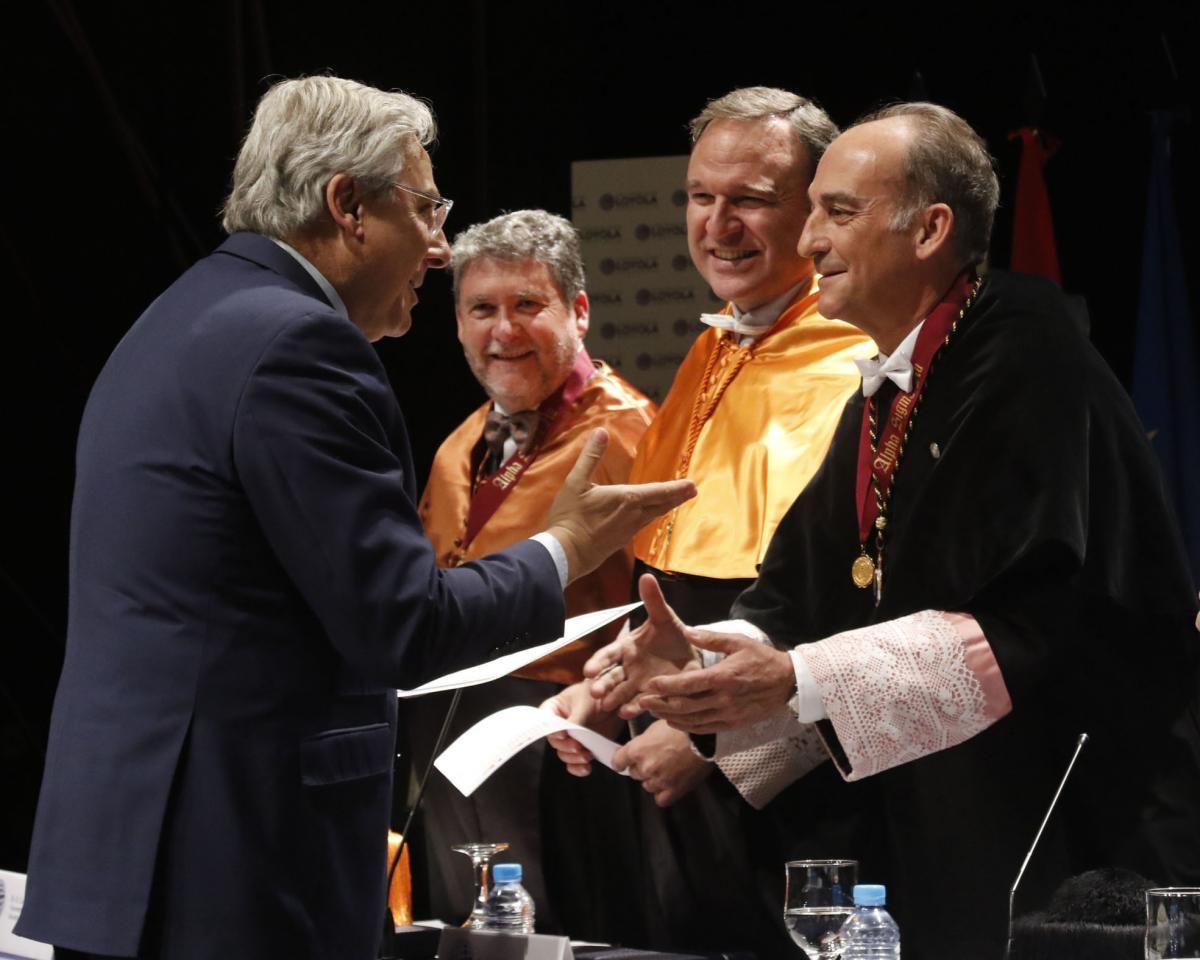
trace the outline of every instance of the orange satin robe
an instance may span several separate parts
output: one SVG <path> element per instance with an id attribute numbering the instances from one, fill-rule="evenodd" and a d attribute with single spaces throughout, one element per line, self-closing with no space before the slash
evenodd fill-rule
<path id="1" fill-rule="evenodd" d="M 862 381 L 853 359 L 875 356 L 875 344 L 852 325 L 822 317 L 817 311 L 816 277 L 800 291 L 770 330 L 749 346 L 741 346 L 736 335 L 712 328 L 702 333 L 686 356 L 657 417 L 642 439 L 630 478 L 634 483 L 690 476 L 697 484 L 699 495 L 643 529 L 633 541 L 637 558 L 662 571 L 723 579 L 753 578 L 780 519 L 821 464 L 846 401 Z M 689 457 L 690 432 L 695 438 Z"/>
<path id="2" fill-rule="evenodd" d="M 490 401 L 475 411 L 444 441 L 437 453 L 418 510 L 441 567 L 454 566 L 500 550 L 544 529 L 549 509 L 590 432 L 601 426 L 609 432 L 609 445 L 594 476 L 597 483 L 626 483 L 638 443 L 654 415 L 655 404 L 601 361 L 596 361 L 597 369 L 575 402 L 570 422 L 542 450 L 467 548 L 461 547 L 472 490 L 471 455 L 481 436 Z M 593 572 L 569 585 L 565 592 L 566 611 L 569 616 L 622 604 L 630 600 L 633 557 L 631 546 L 611 556 Z M 599 638 L 612 638 L 602 631 L 517 674 L 524 677 L 570 684 L 579 678 L 579 669 Z"/>

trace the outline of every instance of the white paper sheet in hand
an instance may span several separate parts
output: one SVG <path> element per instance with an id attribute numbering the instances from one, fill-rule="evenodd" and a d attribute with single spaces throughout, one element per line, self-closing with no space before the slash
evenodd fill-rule
<path id="1" fill-rule="evenodd" d="M 564 635 L 557 640 L 502 656 L 475 666 L 449 673 L 411 690 L 397 690 L 399 698 L 409 698 L 481 684 L 503 677 L 552 653 L 576 641 L 642 605 L 640 600 L 632 603 L 576 616 L 568 619 L 564 625 Z"/>
<path id="2" fill-rule="evenodd" d="M 591 730 L 533 706 L 519 705 L 503 709 L 481 720 L 465 732 L 435 759 L 435 766 L 464 796 L 468 796 L 493 773 L 519 751 L 534 741 L 551 733 L 565 730 L 592 752 L 596 760 L 612 769 L 612 755 L 620 745 Z"/>

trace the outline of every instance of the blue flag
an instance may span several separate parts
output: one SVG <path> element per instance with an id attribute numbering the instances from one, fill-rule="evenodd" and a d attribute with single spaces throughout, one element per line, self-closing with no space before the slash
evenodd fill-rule
<path id="1" fill-rule="evenodd" d="M 1192 581 L 1200 587 L 1200 355 L 1197 351 L 1173 195 L 1170 160 L 1172 112 L 1155 110 L 1151 115 L 1152 148 L 1136 338 L 1132 397 L 1161 465 L 1168 492 L 1172 496 L 1191 565 Z"/>

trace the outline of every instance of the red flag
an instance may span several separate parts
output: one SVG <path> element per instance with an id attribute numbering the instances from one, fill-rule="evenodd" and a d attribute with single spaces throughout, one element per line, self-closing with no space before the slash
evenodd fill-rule
<path id="1" fill-rule="evenodd" d="M 1044 143 L 1034 128 L 1025 127 L 1010 134 L 1010 140 L 1022 139 L 1022 152 L 1017 182 L 1010 270 L 1039 275 L 1061 284 L 1061 277 L 1054 236 L 1053 223 L 1044 175 L 1044 165 L 1057 150 L 1057 142 Z"/>

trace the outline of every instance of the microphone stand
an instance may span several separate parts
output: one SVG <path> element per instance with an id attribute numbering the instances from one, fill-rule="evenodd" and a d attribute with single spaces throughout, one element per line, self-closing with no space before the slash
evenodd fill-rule
<path id="1" fill-rule="evenodd" d="M 1014 913 L 1015 895 L 1019 884 L 1044 831 L 1083 747 L 1088 739 L 1088 733 L 1081 733 L 1074 752 L 1048 808 L 1031 846 L 1020 868 L 1009 893 L 1007 940 L 1004 955 L 1005 960 L 1009 960 L 1014 940 Z"/>
<path id="2" fill-rule="evenodd" d="M 440 753 L 461 699 L 462 687 L 455 690 L 429 758 L 420 779 L 416 796 L 403 825 L 400 841 L 389 865 L 385 888 L 385 907 L 383 939 L 380 954 L 384 958 L 396 956 L 396 947 L 395 920 L 390 907 L 390 892 L 395 873 L 409 838 L 409 833 L 414 817 L 423 797 L 436 758 Z"/>

